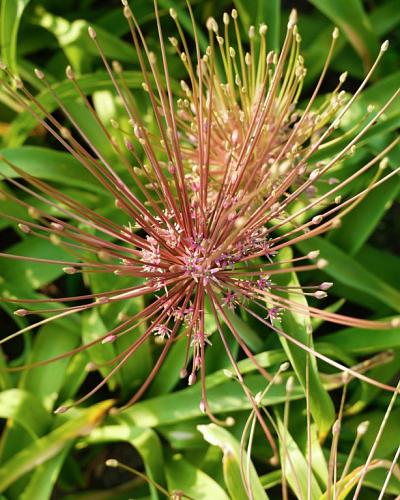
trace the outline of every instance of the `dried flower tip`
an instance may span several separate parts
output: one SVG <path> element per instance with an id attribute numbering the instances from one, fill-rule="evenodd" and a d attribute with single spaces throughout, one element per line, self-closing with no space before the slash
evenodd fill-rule
<path id="1" fill-rule="evenodd" d="M 206 412 L 206 406 L 204 400 L 201 400 L 199 404 L 199 408 L 201 413 L 205 414 Z"/>
<path id="2" fill-rule="evenodd" d="M 24 316 L 25 316 L 30 313 L 29 312 L 29 311 L 25 309 L 19 309 L 15 311 L 14 310 L 14 315 L 23 317 Z"/>
<path id="3" fill-rule="evenodd" d="M 261 36 L 265 36 L 267 32 L 268 28 L 268 26 L 264 23 L 262 23 L 259 28 L 259 33 Z"/>
<path id="4" fill-rule="evenodd" d="M 123 69 L 122 66 L 119 61 L 113 60 L 112 63 L 112 67 L 115 72 L 119 74 L 122 73 Z"/>
<path id="5" fill-rule="evenodd" d="M 213 17 L 209 17 L 206 22 L 206 26 L 209 31 L 213 31 L 215 33 L 219 32 L 218 31 L 218 24 L 214 18 Z"/>
<path id="6" fill-rule="evenodd" d="M 295 377 L 291 376 L 287 379 L 286 386 L 286 390 L 287 394 L 289 394 L 293 391 L 294 385 L 294 378 Z"/>
<path id="7" fill-rule="evenodd" d="M 320 251 L 319 250 L 315 250 L 310 252 L 307 254 L 308 259 L 313 260 L 317 258 L 320 254 Z"/>
<path id="8" fill-rule="evenodd" d="M 169 37 L 169 40 L 171 44 L 173 47 L 177 47 L 178 45 L 178 40 L 174 37 L 170 36 L 172 37 Z"/>
<path id="9" fill-rule="evenodd" d="M 322 215 L 316 215 L 318 216 L 314 216 L 311 221 L 314 224 L 319 224 L 323 219 Z"/>
<path id="10" fill-rule="evenodd" d="M 327 297 L 327 293 L 321 290 L 319 290 L 313 293 L 314 297 L 318 299 L 322 299 Z"/>
<path id="11" fill-rule="evenodd" d="M 317 169 L 313 170 L 310 174 L 309 178 L 312 182 L 313 181 L 318 177 L 320 172 L 319 169 Z"/>
<path id="12" fill-rule="evenodd" d="M 35 219 L 38 219 L 40 217 L 40 213 L 38 209 L 35 207 L 31 206 L 28 208 L 28 212 L 29 216 Z"/>
<path id="13" fill-rule="evenodd" d="M 88 33 L 91 39 L 95 39 L 97 35 L 95 29 L 94 31 L 93 27 L 89 26 L 88 29 Z"/>
<path id="14" fill-rule="evenodd" d="M 393 328 L 397 328 L 400 327 L 400 318 L 394 318 L 392 319 L 391 319 L 390 323 Z"/>
<path id="15" fill-rule="evenodd" d="M 44 80 L 45 76 L 42 70 L 41 70 L 37 68 L 35 68 L 34 71 L 36 77 L 40 80 Z"/>
<path id="16" fill-rule="evenodd" d="M 115 468 L 119 466 L 119 462 L 115 459 L 111 458 L 105 461 L 105 464 L 106 466 Z"/>
<path id="17" fill-rule="evenodd" d="M 62 224 L 55 222 L 51 222 L 50 224 L 53 229 L 58 231 L 62 231 L 64 230 L 64 226 Z"/>
<path id="18" fill-rule="evenodd" d="M 347 370 L 345 371 L 344 371 L 342 375 L 342 379 L 345 385 L 346 384 L 350 381 L 351 376 L 348 370 Z"/>
<path id="19" fill-rule="evenodd" d="M 341 427 L 340 420 L 337 419 L 334 423 L 332 427 L 332 435 L 335 435 L 339 433 Z"/>
<path id="20" fill-rule="evenodd" d="M 248 35 L 250 39 L 254 38 L 255 34 L 255 28 L 252 24 L 249 28 Z"/>
<path id="21" fill-rule="evenodd" d="M 77 269 L 73 267 L 69 267 L 70 266 L 66 267 L 63 267 L 63 272 L 67 274 L 72 275 L 76 273 L 77 273 Z"/>
<path id="22" fill-rule="evenodd" d="M 360 423 L 357 428 L 357 435 L 362 436 L 367 432 L 370 422 L 368 421 L 364 421 Z"/>
<path id="23" fill-rule="evenodd" d="M 124 7 L 128 6 L 128 0 L 121 0 L 121 2 Z"/>
<path id="24" fill-rule="evenodd" d="M 231 427 L 235 425 L 235 420 L 234 418 L 230 416 L 225 419 L 225 424 L 226 426 Z"/>
<path id="25" fill-rule="evenodd" d="M 117 338 L 117 336 L 115 335 L 107 335 L 101 342 L 102 344 L 113 343 Z"/>
<path id="26" fill-rule="evenodd" d="M 66 76 L 69 80 L 73 80 L 75 77 L 72 67 L 69 64 L 66 68 L 65 72 Z"/>
<path id="27" fill-rule="evenodd" d="M 111 302 L 111 299 L 109 297 L 105 296 L 101 296 L 101 297 L 96 298 L 96 302 L 100 304 L 106 304 Z"/>
<path id="28" fill-rule="evenodd" d="M 269 65 L 274 64 L 275 58 L 275 53 L 274 51 L 270 51 L 267 55 L 266 59 L 267 65 Z"/>
<path id="29" fill-rule="evenodd" d="M 189 386 L 193 385 L 196 381 L 196 375 L 193 373 L 191 373 L 188 379 L 188 384 Z"/>
<path id="30" fill-rule="evenodd" d="M 323 282 L 322 284 L 321 282 L 320 289 L 322 290 L 326 290 L 330 289 L 333 285 L 333 283 L 331 282 Z"/>
<path id="31" fill-rule="evenodd" d="M 157 60 L 156 57 L 155 53 L 153 52 L 149 52 L 148 57 L 149 62 L 151 65 L 155 65 Z"/>
<path id="32" fill-rule="evenodd" d="M 85 369 L 86 372 L 92 372 L 97 370 L 97 368 L 96 364 L 91 361 L 86 364 Z"/>
<path id="33" fill-rule="evenodd" d="M 0 70 L 5 71 L 7 69 L 7 65 L 2 62 L 4 61 L 0 60 Z"/>
<path id="34" fill-rule="evenodd" d="M 228 25 L 230 21 L 229 15 L 225 12 L 223 15 L 223 23 L 226 25 Z"/>
<path id="35" fill-rule="evenodd" d="M 234 378 L 234 374 L 229 370 L 224 368 L 223 373 L 226 377 L 230 379 Z"/>
<path id="36" fill-rule="evenodd" d="M 55 415 L 56 414 L 60 414 L 65 413 L 70 409 L 70 407 L 62 405 L 60 406 L 54 410 Z"/>
<path id="37" fill-rule="evenodd" d="M 180 374 L 179 375 L 181 379 L 186 378 L 187 376 L 187 370 L 188 369 L 184 368 L 180 370 Z"/>
<path id="38" fill-rule="evenodd" d="M 346 71 L 342 73 L 339 78 L 340 83 L 344 83 L 346 81 L 348 74 L 348 72 Z"/>
<path id="39" fill-rule="evenodd" d="M 287 27 L 289 30 L 293 28 L 295 25 L 297 21 L 297 13 L 296 9 L 292 9 L 291 13 L 290 14 L 288 23 Z"/>
<path id="40" fill-rule="evenodd" d="M 70 130 L 65 127 L 61 127 L 60 129 L 60 133 L 63 138 L 69 140 L 67 139 L 71 139 L 71 134 Z"/>
<path id="41" fill-rule="evenodd" d="M 176 20 L 177 18 L 177 13 L 175 9 L 171 8 L 169 10 L 169 14 L 172 19 Z"/>
<path id="42" fill-rule="evenodd" d="M 382 43 L 381 48 L 381 52 L 386 52 L 388 50 L 389 44 L 389 40 L 386 40 Z"/>
<path id="43" fill-rule="evenodd" d="M 334 129 L 338 129 L 339 128 L 341 124 L 341 120 L 339 119 L 337 119 L 333 121 L 332 126 Z"/>
<path id="44" fill-rule="evenodd" d="M 129 6 L 125 6 L 123 10 L 124 17 L 127 19 L 130 19 L 128 18 L 132 17 L 132 12 Z"/>
<path id="45" fill-rule="evenodd" d="M 29 234 L 31 231 L 30 227 L 25 224 L 19 223 L 21 224 L 18 224 L 19 229 L 24 233 L 27 234 Z"/>
<path id="46" fill-rule="evenodd" d="M 257 405 L 260 405 L 261 404 L 263 395 L 261 391 L 259 392 L 254 396 L 254 400 Z"/>
<path id="47" fill-rule="evenodd" d="M 328 261 L 325 259 L 322 258 L 317 261 L 317 265 L 318 269 L 322 269 L 326 267 L 328 265 Z"/>
<path id="48" fill-rule="evenodd" d="M 338 38 L 340 33 L 338 27 L 335 27 L 332 33 L 332 37 L 333 39 L 337 39 Z"/>
<path id="49" fill-rule="evenodd" d="M 384 157 L 380 162 L 379 164 L 379 168 L 382 170 L 386 168 L 388 166 L 389 162 L 389 161 L 388 157 Z"/>
<path id="50" fill-rule="evenodd" d="M 18 77 L 14 77 L 14 82 L 17 88 L 20 89 L 24 88 L 24 84 L 20 78 Z"/>
<path id="51" fill-rule="evenodd" d="M 55 234 L 51 234 L 50 237 L 50 239 L 51 243 L 57 246 L 61 244 L 61 240 L 59 236 Z"/>
<path id="52" fill-rule="evenodd" d="M 231 58 L 235 58 L 236 52 L 234 48 L 233 47 L 229 47 L 229 53 Z"/>
<path id="53" fill-rule="evenodd" d="M 336 204 L 340 204 L 342 200 L 342 196 L 341 195 L 337 195 L 339 196 L 336 196 L 334 200 Z"/>
<path id="54" fill-rule="evenodd" d="M 290 363 L 289 362 L 285 362 L 280 365 L 279 370 L 281 372 L 287 371 L 290 366 Z"/>

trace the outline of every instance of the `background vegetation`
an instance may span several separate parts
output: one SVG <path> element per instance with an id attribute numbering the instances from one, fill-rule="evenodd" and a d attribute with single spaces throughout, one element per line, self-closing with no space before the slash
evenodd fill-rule
<path id="1" fill-rule="evenodd" d="M 238 384 L 223 375 L 229 364 L 217 340 L 209 354 L 208 375 L 210 403 L 215 414 L 235 417 L 235 426 L 225 430 L 212 425 L 199 411 L 199 387 L 188 388 L 179 381 L 179 351 L 173 351 L 141 402 L 117 416 L 105 416 L 112 398 L 125 401 L 146 378 L 159 347 L 149 344 L 86 405 L 61 416 L 51 413 L 62 402 L 83 393 L 107 371 L 89 373 L 84 369 L 90 361 L 97 363 L 110 359 L 114 346 L 102 346 L 57 363 L 16 374 L 0 370 L 0 414 L 3 431 L 0 446 L 0 489 L 5 499 L 94 499 L 163 498 L 163 494 L 140 477 L 122 469 L 106 468 L 105 461 L 112 457 L 142 472 L 169 491 L 181 491 L 193 498 L 246 498 L 238 473 L 238 446 L 250 408 Z M 86 32 L 89 24 L 95 27 L 108 57 L 120 61 L 127 70 L 127 82 L 134 92 L 143 83 L 135 54 L 127 36 L 128 28 L 118 0 L 2 0 L 0 26 L 1 57 L 4 63 L 27 82 L 47 109 L 56 110 L 55 102 L 32 74 L 35 67 L 43 69 L 82 127 L 96 140 L 96 128 L 78 104 L 65 74 L 66 64 L 71 64 L 104 123 L 124 115 L 98 55 Z M 310 93 L 325 59 L 334 24 L 342 31 L 322 94 L 332 88 L 343 70 L 349 73 L 346 90 L 355 90 L 387 37 L 392 45 L 361 99 L 341 126 L 349 129 L 366 112 L 368 105 L 381 106 L 400 84 L 400 12 L 398 0 L 229 1 L 192 1 L 197 22 L 202 26 L 209 15 L 219 19 L 235 5 L 245 28 L 265 21 L 269 26 L 269 44 L 278 49 L 291 7 L 297 7 L 307 75 L 304 98 Z M 397 176 L 372 193 L 329 236 L 304 243 L 295 250 L 304 253 L 317 248 L 329 263 L 326 269 L 305 276 L 305 282 L 334 281 L 329 304 L 341 311 L 366 318 L 387 318 L 400 313 L 400 185 Z M 44 130 L 9 100 L 6 93 L 0 90 L 1 154 L 35 176 L 53 182 L 63 193 L 78 194 L 83 203 L 108 215 L 114 210 L 106 196 Z M 365 360 L 372 365 L 368 375 L 389 384 L 397 380 L 400 355 L 400 328 L 381 333 L 317 325 L 314 339 L 319 350 L 352 367 Z M 0 368 L 55 356 L 97 336 L 112 327 L 119 312 L 114 305 L 99 313 L 88 313 L 55 326 L 50 323 L 4 347 Z M 82 280 L 81 276 L 66 276 L 57 267 L 0 259 L 0 295 L 30 298 L 78 294 L 83 290 L 117 286 L 110 277 Z M 339 461 L 342 465 L 353 443 L 359 422 L 367 420 L 371 423 L 356 452 L 353 468 L 365 462 L 386 409 L 391 395 L 359 381 L 352 381 L 348 387 L 339 447 Z M 359 163 L 381 150 L 398 131 L 400 124 L 400 100 L 385 114 L 385 118 L 364 140 L 354 156 L 343 163 L 341 176 L 355 169 Z M 36 257 L 63 257 L 63 251 L 47 241 L 28 237 L 6 219 L 0 219 L 0 251 Z M 281 470 L 268 462 L 272 452 L 258 429 L 253 443 L 255 498 L 264 498 L 263 487 L 271 498 L 280 498 Z M 306 474 L 306 423 L 304 395 L 294 392 L 288 431 L 294 438 L 288 449 L 303 485 Z M 274 373 L 286 357 L 278 340 L 255 324 L 242 322 L 263 364 Z M 320 444 L 315 440 L 314 456 L 318 456 L 313 471 L 313 498 L 319 498 L 326 487 L 331 434 Z M 400 431 L 400 407 L 395 405 L 375 455 L 390 462 L 397 448 Z M 131 4 L 152 48 L 157 49 L 152 1 L 136 0 Z M 176 33 L 167 9 L 175 7 L 189 36 L 193 34 L 184 2 L 177 0 L 159 0 L 165 34 Z M 14 317 L 10 304 L 0 303 L 1 336 L 6 336 L 27 323 L 25 318 Z M 382 468 L 367 474 L 362 499 L 376 498 L 387 472 Z M 278 420 L 285 400 L 285 385 L 270 390 L 264 402 Z M 324 366 L 325 382 L 338 410 L 344 383 Z M 26 218 L 23 209 L 11 201 L 0 199 L 0 212 Z M 262 389 L 265 381 L 243 360 L 242 367 L 250 372 L 248 383 Z M 398 471 L 388 485 L 387 498 L 400 495 Z M 183 77 L 182 69 L 171 50 L 170 59 L 176 81 Z M 388 169 L 400 165 L 400 150 L 391 151 Z M 130 312 L 144 306 L 140 298 L 129 305 Z M 322 153 L 325 159 L 334 154 L 341 144 Z M 11 189 L 3 180 L 3 189 Z"/>

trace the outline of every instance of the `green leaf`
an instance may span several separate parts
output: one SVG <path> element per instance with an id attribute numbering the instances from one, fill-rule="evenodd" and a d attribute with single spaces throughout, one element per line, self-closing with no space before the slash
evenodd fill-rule
<path id="1" fill-rule="evenodd" d="M 277 423 L 279 431 L 281 463 L 284 462 L 285 466 L 286 477 L 288 482 L 298 498 L 309 498 L 307 494 L 307 480 L 308 464 L 306 459 L 300 450 L 293 438 L 289 433 L 278 415 L 277 419 Z M 322 494 L 319 485 L 312 473 L 311 482 L 311 499 L 319 500 Z"/>
<path id="2" fill-rule="evenodd" d="M 3 0 L 1 4 L 0 19 L 0 41 L 2 62 L 6 65 L 14 75 L 17 70 L 17 39 L 20 22 L 25 9 L 30 0 Z"/>
<path id="3" fill-rule="evenodd" d="M 82 411 L 76 416 L 45 436 L 39 439 L 24 449 L 19 451 L 11 458 L 3 464 L 0 470 L 0 491 L 3 491 L 19 478 L 47 460 L 55 456 L 63 450 L 68 444 L 79 436 L 89 433 L 94 427 L 98 425 L 104 415 L 112 405 L 113 401 L 105 401 L 91 407 L 90 409 Z"/>
<path id="4" fill-rule="evenodd" d="M 336 488 L 337 496 L 334 497 L 338 500 L 342 500 L 346 499 L 353 488 L 355 488 L 363 474 L 364 469 L 364 465 L 360 465 L 348 474 L 341 480 L 336 483 Z M 377 468 L 389 467 L 380 460 L 373 460 L 367 468 L 368 472 Z M 320 500 L 329 500 L 330 496 L 328 497 L 327 493 L 325 493 L 321 496 Z"/>
<path id="5" fill-rule="evenodd" d="M 74 187 L 97 193 L 104 193 L 104 191 L 98 183 L 94 181 L 93 176 L 86 170 L 84 166 L 69 154 L 41 147 L 31 146 L 25 146 L 22 148 L 16 148 L 4 149 L 0 151 L 7 160 L 21 169 L 29 175 L 48 181 L 56 182 L 66 186 Z M 10 178 L 17 178 L 21 176 L 0 158 L 0 174 Z"/>
<path id="6" fill-rule="evenodd" d="M 311 412 L 321 435 L 323 437 L 327 434 L 334 420 L 335 414 L 333 404 L 327 392 L 323 386 L 318 371 L 318 367 L 315 358 L 310 356 L 309 388 Z M 282 318 L 282 322 L 276 322 L 276 327 L 282 330 L 289 335 L 303 344 L 313 346 L 312 338 L 310 338 L 311 324 L 310 317 L 305 314 L 295 313 L 289 309 L 285 309 Z M 307 355 L 305 351 L 284 338 L 280 335 L 279 339 L 286 352 L 299 380 L 304 388 L 306 387 L 306 373 Z M 305 296 L 299 293 L 300 288 L 300 284 L 295 273 L 286 273 L 275 278 L 277 284 L 295 288 L 295 293 L 289 292 L 283 294 L 286 299 L 300 304 L 307 308 L 307 302 Z M 286 261 L 290 260 L 292 255 L 288 250 L 280 253 L 279 260 Z M 283 264 L 282 267 L 289 267 L 291 264 Z"/>
<path id="7" fill-rule="evenodd" d="M 87 352 L 90 359 L 96 366 L 99 366 L 99 371 L 104 378 L 111 370 L 114 367 L 108 363 L 116 356 L 115 346 L 111 343 L 101 344 L 103 343 L 97 343 L 89 348 Z M 104 324 L 97 309 L 92 309 L 89 313 L 83 316 L 82 327 L 82 342 L 86 344 L 97 339 L 102 336 L 106 335 L 108 330 Z M 120 377 L 118 372 L 109 380 L 108 385 L 111 390 L 115 390 L 116 384 L 120 382 Z"/>
<path id="8" fill-rule="evenodd" d="M 400 184 L 398 179 L 395 177 L 390 179 L 372 192 L 364 199 L 348 214 L 342 218 L 342 223 L 339 229 L 331 233 L 330 241 L 335 244 L 348 254 L 353 255 L 360 249 L 372 233 L 387 210 L 391 207 L 392 203 L 400 191 Z"/>
<path id="9" fill-rule="evenodd" d="M 194 32 L 192 22 L 190 16 L 187 11 L 186 6 L 182 8 L 176 0 L 159 0 L 159 4 L 166 9 L 174 8 L 177 12 L 180 23 L 189 34 L 194 38 Z M 208 39 L 200 29 L 197 29 L 196 32 L 201 50 L 205 51 L 208 45 Z"/>
<path id="10" fill-rule="evenodd" d="M 193 466 L 180 455 L 175 455 L 166 461 L 166 472 L 169 492 L 180 491 L 190 497 L 198 499 L 203 498 L 208 498 L 218 500 L 229 500 L 229 498 L 223 489 L 219 486 L 217 482 L 199 469 Z"/>
<path id="11" fill-rule="evenodd" d="M 70 359 L 66 358 L 43 366 L 30 369 L 23 372 L 20 384 L 21 388 L 33 392 L 43 403 L 48 410 L 52 409 L 63 384 L 66 370 Z M 67 328 L 63 322 L 58 322 L 57 324 L 51 323 L 47 324 L 41 328 L 35 339 L 34 346 L 30 357 L 29 362 L 35 362 L 45 360 L 66 352 L 78 346 L 79 342 L 80 329 L 78 324 L 76 328 L 72 327 Z"/>
<path id="12" fill-rule="evenodd" d="M 53 493 L 53 488 L 63 464 L 70 450 L 72 443 L 69 443 L 62 449 L 60 453 L 37 467 L 36 467 L 28 484 L 19 498 L 19 500 L 30 500 L 34 499 L 47 500 L 51 498 Z"/>
<path id="13" fill-rule="evenodd" d="M 205 440 L 211 444 L 220 448 L 223 452 L 223 464 L 224 478 L 231 500 L 240 500 L 248 497 L 241 477 L 240 468 L 240 464 L 241 456 L 239 443 L 227 430 L 214 424 L 200 425 L 197 428 L 202 434 Z M 269 499 L 261 483 L 256 470 L 252 462 L 250 461 L 248 482 L 251 489 L 253 500 L 262 500 Z M 247 466 L 247 455 L 244 451 L 243 458 L 244 469 L 246 470 Z"/>
<path id="14" fill-rule="evenodd" d="M 363 354 L 371 354 L 383 351 L 389 349 L 396 349 L 400 348 L 400 328 L 396 328 L 390 329 L 378 334 L 376 330 L 357 328 L 347 328 L 328 335 L 324 337 L 324 340 L 330 344 L 337 345 L 339 346 L 348 353 L 360 355 Z M 393 318 L 386 318 L 387 321 Z"/>
<path id="15" fill-rule="evenodd" d="M 6 144 L 11 147 L 19 146 L 23 143 L 37 124 L 37 120 L 27 111 L 20 113 L 10 126 L 4 138 Z M 100 90 L 111 90 L 115 88 L 107 72 L 103 70 L 94 73 L 75 78 L 86 96 Z M 76 90 L 71 82 L 67 79 L 51 86 L 61 100 L 74 99 L 78 98 Z M 53 112 L 58 106 L 49 90 L 45 89 L 35 97 L 49 113 Z M 143 77 L 142 73 L 138 71 L 125 71 L 124 76 L 126 83 L 129 88 L 141 88 Z"/>
<path id="16" fill-rule="evenodd" d="M 52 420 L 49 413 L 43 406 L 40 400 L 33 394 L 20 389 L 11 389 L 0 393 L 0 418 L 10 419 L 24 427 L 33 437 L 43 435 L 49 427 Z"/>
<path id="17" fill-rule="evenodd" d="M 85 20 L 80 19 L 70 22 L 66 19 L 60 16 L 56 16 L 41 7 L 37 9 L 37 16 L 36 20 L 38 25 L 50 31 L 56 38 L 60 46 L 64 51 L 67 57 L 77 70 L 85 63 L 85 59 L 88 55 L 100 57 L 98 50 L 88 34 L 89 23 Z M 122 40 L 115 36 L 111 30 L 107 30 L 95 25 L 89 24 L 96 31 L 98 40 L 103 50 L 106 57 L 130 63 L 137 62 L 136 52 L 133 45 Z"/>
<path id="18" fill-rule="evenodd" d="M 234 3 L 239 13 L 240 18 L 247 32 L 251 24 L 257 27 L 262 23 L 268 24 L 267 45 L 273 50 L 278 50 L 280 47 L 280 29 L 281 7 L 281 0 L 254 0 L 251 2 L 247 2 L 243 0 L 235 0 Z"/>
<path id="19" fill-rule="evenodd" d="M 123 425 L 108 425 L 94 429 L 90 435 L 85 440 L 85 444 L 93 444 L 122 441 L 128 442 L 137 449 L 144 463 L 146 473 L 150 479 L 163 486 L 165 485 L 163 450 L 161 442 L 156 432 L 150 429 Z M 150 485 L 151 494 L 151 498 L 155 500 L 159 499 L 159 494 L 154 486 Z"/>
<path id="20" fill-rule="evenodd" d="M 356 255 L 356 259 L 367 269 L 374 269 L 374 272 L 389 284 L 394 287 L 397 288 L 400 281 L 400 257 L 386 250 L 376 248 L 370 245 L 365 244 Z"/>
<path id="21" fill-rule="evenodd" d="M 8 284 L 17 284 L 18 289 L 17 298 L 29 298 L 26 292 L 30 289 L 37 289 L 65 274 L 62 269 L 62 265 L 37 262 L 33 263 L 28 260 L 12 260 L 5 257 L 0 257 L 0 276 Z M 43 258 L 44 255 L 48 259 L 75 261 L 75 258 L 61 248 L 49 241 L 29 236 L 22 241 L 8 248 L 7 253 L 13 255 L 20 255 L 26 257 Z"/>
<path id="22" fill-rule="evenodd" d="M 192 419 L 202 415 L 199 405 L 201 398 L 201 391 L 200 382 L 186 389 L 137 403 L 123 412 L 121 415 L 126 423 L 131 425 L 152 427 Z M 207 397 L 211 410 L 215 414 L 223 414 L 245 410 L 251 408 L 251 404 L 238 383 L 234 381 L 229 381 L 213 387 L 208 386 Z M 274 384 L 269 390 L 263 400 L 263 404 L 270 405 L 282 403 L 287 397 L 285 388 L 283 384 Z M 266 380 L 262 375 L 250 375 L 245 378 L 245 383 L 253 393 L 257 393 L 265 389 Z M 292 395 L 293 399 L 304 398 L 304 393 L 300 387 L 296 386 Z"/>
<path id="23" fill-rule="evenodd" d="M 335 2 L 328 2 L 325 0 L 310 0 L 315 6 L 341 28 L 350 42 L 361 57 L 366 68 L 370 67 L 379 49 L 378 42 L 368 17 L 364 10 L 361 0 L 335 0 Z"/>
<path id="24" fill-rule="evenodd" d="M 400 292 L 395 289 L 382 280 L 369 270 L 365 268 L 356 260 L 325 239 L 316 236 L 312 239 L 300 242 L 297 245 L 304 254 L 317 249 L 321 251 L 320 256 L 328 261 L 324 271 L 338 281 L 355 289 L 366 293 L 377 299 L 382 303 L 387 305 L 396 311 L 400 313 Z"/>

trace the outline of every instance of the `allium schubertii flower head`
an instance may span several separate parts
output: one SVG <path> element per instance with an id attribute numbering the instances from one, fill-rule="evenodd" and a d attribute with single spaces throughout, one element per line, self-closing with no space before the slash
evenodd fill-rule
<path id="1" fill-rule="evenodd" d="M 354 153 L 357 144 L 396 98 L 398 90 L 380 110 L 372 110 L 348 132 L 340 130 L 341 121 L 361 93 L 388 46 L 386 41 L 360 87 L 350 96 L 343 89 L 347 75 L 343 73 L 329 95 L 319 96 L 339 32 L 335 28 L 321 76 L 306 103 L 300 98 L 306 70 L 300 51 L 301 39 L 296 23 L 296 12 L 291 12 L 281 52 L 268 51 L 267 26 L 251 27 L 245 39 L 235 9 L 219 23 L 211 17 L 206 23 L 210 45 L 202 53 L 196 36 L 194 46 L 186 38 L 175 10 L 169 11 L 176 25 L 176 33 L 167 42 L 156 7 L 156 26 L 159 36 L 160 54 L 152 53 L 127 1 L 122 2 L 143 77 L 143 96 L 151 110 L 152 122 L 149 126 L 129 89 L 120 63 L 107 60 L 94 28 L 88 33 L 98 50 L 128 120 L 124 125 L 113 119 L 111 129 L 101 121 L 70 66 L 65 72 L 81 103 L 89 111 L 114 153 L 113 159 L 107 158 L 79 125 L 41 70 L 34 71 L 65 116 L 49 114 L 24 83 L 3 66 L 3 88 L 12 99 L 30 113 L 93 177 L 112 199 L 120 214 L 116 219 L 83 205 L 77 197 L 70 196 L 3 159 L 19 175 L 6 178 L 11 189 L 2 194 L 27 209 L 30 218 L 24 220 L 9 216 L 31 238 L 44 238 L 70 252 L 71 261 L 0 254 L 4 257 L 61 266 L 66 274 L 108 273 L 131 279 L 131 286 L 74 297 L 31 299 L 10 297 L 2 299 L 23 306 L 14 312 L 18 316 L 41 315 L 41 319 L 3 340 L 8 341 L 47 322 L 61 320 L 73 314 L 144 296 L 145 307 L 134 314 L 119 317 L 115 327 L 97 339 L 55 359 L 73 355 L 97 344 L 111 343 L 143 327 L 143 333 L 112 361 L 109 373 L 96 387 L 74 404 L 80 404 L 100 388 L 147 341 L 161 343 L 160 354 L 145 383 L 125 406 L 134 403 L 146 391 L 175 341 L 186 343 L 186 355 L 179 372 L 189 385 L 200 383 L 202 388 L 201 409 L 213 418 L 207 399 L 205 376 L 208 349 L 212 349 L 213 337 L 219 335 L 231 362 L 233 376 L 244 382 L 231 349 L 232 339 L 268 381 L 271 377 L 254 356 L 242 334 L 237 318 L 247 317 L 263 326 L 264 336 L 277 335 L 288 345 L 293 345 L 351 375 L 377 385 L 383 385 L 315 351 L 312 341 L 302 342 L 284 327 L 283 320 L 288 313 L 345 325 L 379 329 L 391 328 L 393 323 L 355 319 L 308 304 L 325 298 L 332 283 L 324 282 L 302 287 L 296 280 L 284 285 L 280 277 L 322 268 L 327 264 L 316 250 L 302 256 L 289 251 L 293 244 L 322 234 L 339 225 L 341 218 L 374 188 L 399 171 L 384 172 L 387 153 L 399 143 L 398 138 L 349 177 L 335 178 L 341 161 Z M 167 61 L 175 50 L 188 75 L 179 85 L 173 80 Z M 367 186 L 356 194 L 345 196 L 353 182 L 378 165 L 382 167 Z M 315 155 L 329 144 L 348 138 L 342 149 L 328 161 L 319 162 Z M 34 209 L 18 191 L 40 202 Z M 255 410 L 258 404 L 244 383 L 243 387 Z M 209 332 L 207 315 L 212 317 L 216 330 Z M 195 35 L 198 31 L 189 6 Z"/>

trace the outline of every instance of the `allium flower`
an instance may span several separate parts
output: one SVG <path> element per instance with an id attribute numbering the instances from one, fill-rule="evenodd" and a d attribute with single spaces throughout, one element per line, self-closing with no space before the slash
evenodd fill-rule
<path id="1" fill-rule="evenodd" d="M 266 378 L 271 378 L 258 362 L 243 338 L 234 318 L 244 313 L 265 325 L 265 335 L 278 335 L 341 370 L 347 368 L 315 351 L 311 342 L 306 346 L 282 327 L 282 318 L 289 312 L 346 325 L 378 329 L 392 328 L 391 323 L 351 318 L 312 306 L 294 296 L 324 299 L 331 282 L 307 286 L 279 284 L 279 275 L 324 268 L 325 262 L 315 250 L 304 256 L 282 257 L 284 248 L 323 233 L 340 224 L 340 218 L 370 191 L 400 170 L 376 178 L 357 194 L 342 199 L 348 185 L 378 164 L 384 165 L 386 154 L 400 142 L 396 140 L 345 180 L 337 180 L 329 173 L 347 156 L 398 95 L 399 91 L 379 110 L 345 134 L 338 131 L 340 122 L 366 85 L 388 45 L 386 41 L 360 88 L 351 96 L 342 91 L 345 74 L 325 101 L 317 99 L 338 34 L 337 28 L 320 78 L 306 106 L 298 104 L 305 73 L 294 11 L 290 17 L 281 53 L 266 52 L 266 27 L 250 28 L 248 40 L 242 41 L 236 11 L 224 15 L 221 32 L 215 19 L 208 19 L 209 46 L 203 55 L 196 40 L 194 58 L 174 10 L 170 12 L 177 25 L 178 38 L 170 39 L 188 73 L 176 92 L 167 62 L 167 50 L 156 7 L 155 11 L 161 51 L 158 58 L 151 52 L 130 7 L 122 1 L 143 76 L 144 97 L 151 106 L 154 123 L 150 129 L 127 86 L 121 65 L 109 62 L 92 27 L 88 34 L 97 48 L 129 120 L 130 130 L 113 120 L 113 133 L 101 122 L 70 66 L 65 72 L 83 105 L 89 110 L 115 155 L 110 160 L 80 127 L 41 70 L 34 72 L 54 99 L 69 124 L 48 113 L 23 82 L 4 67 L 3 90 L 31 114 L 80 163 L 106 191 L 120 213 L 118 217 L 105 216 L 40 179 L 34 178 L 3 157 L 20 178 L 6 178 L 9 185 L 41 203 L 35 208 L 10 190 L 2 194 L 30 212 L 30 221 L 2 214 L 18 224 L 21 231 L 37 238 L 43 238 L 71 252 L 71 261 L 0 254 L 4 257 L 61 266 L 67 274 L 107 273 L 131 278 L 131 286 L 74 297 L 46 298 L 42 300 L 2 299 L 26 305 L 14 312 L 18 316 L 41 315 L 45 318 L 8 337 L 6 341 L 50 321 L 56 321 L 73 314 L 142 296 L 146 298 L 146 307 L 134 315 L 122 317 L 117 326 L 98 339 L 54 359 L 69 356 L 100 343 L 110 343 L 144 325 L 144 333 L 113 360 L 113 367 L 103 381 L 76 403 L 81 403 L 102 386 L 148 340 L 156 338 L 163 343 L 161 354 L 143 386 L 126 405 L 134 403 L 148 387 L 175 341 L 187 342 L 186 357 L 180 373 L 192 385 L 200 377 L 202 388 L 201 406 L 213 419 L 207 403 L 205 376 L 207 350 L 212 348 L 212 339 L 206 328 L 206 309 L 211 313 L 238 380 L 242 378 L 229 345 L 230 335 Z M 323 164 L 312 158 L 330 142 L 349 138 L 342 151 Z M 361 373 L 347 369 L 355 377 L 380 385 Z M 37 309 L 40 303 L 51 304 L 43 309 Z"/>

